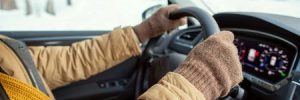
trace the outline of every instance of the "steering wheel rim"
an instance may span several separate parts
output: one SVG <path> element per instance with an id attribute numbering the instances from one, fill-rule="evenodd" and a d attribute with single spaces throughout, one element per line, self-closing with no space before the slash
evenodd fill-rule
<path id="1" fill-rule="evenodd" d="M 205 39 L 214 34 L 215 33 L 219 32 L 220 30 L 220 29 L 216 21 L 215 20 L 210 14 L 203 10 L 197 7 L 185 7 L 187 8 L 182 8 L 178 10 L 171 13 L 170 12 L 169 18 L 175 20 L 183 17 L 190 16 L 196 18 L 201 24 L 204 36 L 204 40 Z"/>
<path id="2" fill-rule="evenodd" d="M 200 32 L 203 34 L 203 39 L 205 39 L 214 34 L 220 31 L 220 29 L 217 23 L 213 17 L 210 14 L 203 10 L 199 8 L 195 7 L 184 7 L 186 8 L 182 8 L 169 14 L 169 18 L 173 20 L 175 20 L 184 17 L 190 16 L 195 18 L 201 23 L 202 29 L 204 31 Z M 135 98 L 137 98 L 140 94 L 143 88 L 142 87 L 139 83 L 143 83 L 141 77 L 142 79 L 142 73 L 144 65 L 148 63 L 147 60 L 149 60 L 149 58 L 151 58 L 152 51 L 150 50 L 149 49 L 158 41 L 161 36 L 160 36 L 150 39 L 145 48 L 138 62 L 138 68 L 139 72 L 137 74 L 137 81 L 135 94 Z"/>
<path id="3" fill-rule="evenodd" d="M 215 19 L 210 14 L 203 10 L 197 7 L 186 7 L 184 8 L 180 8 L 180 9 L 170 13 L 169 15 L 169 19 L 174 20 L 181 19 L 179 18 L 186 17 L 190 16 L 196 18 L 196 20 L 198 20 L 201 25 L 201 29 L 203 29 L 197 34 L 201 34 L 202 39 L 204 40 L 208 38 L 210 36 L 220 31 L 220 29 Z M 142 54 L 142 58 L 145 58 L 152 54 L 152 50 L 148 50 L 153 46 L 151 45 L 155 45 L 162 35 L 155 37 L 149 40 Z M 198 41 L 195 45 L 200 42 Z M 162 50 L 157 50 L 160 51 L 164 51 Z M 166 48 L 161 48 L 164 49 Z M 187 30 L 186 28 L 185 30 Z"/>

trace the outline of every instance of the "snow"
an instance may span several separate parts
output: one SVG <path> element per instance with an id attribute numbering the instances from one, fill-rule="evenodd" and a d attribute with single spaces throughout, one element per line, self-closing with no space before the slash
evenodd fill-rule
<path id="1" fill-rule="evenodd" d="M 51 15 L 45 12 L 46 4 L 47 0 L 30 0 L 33 8 L 33 14 L 29 15 L 30 16 L 25 15 L 25 0 L 16 0 L 17 2 L 18 9 L 13 11 L 8 11 L 0 10 L 0 31 L 24 31 L 28 30 L 31 31 L 47 30 L 45 31 L 60 30 L 111 30 L 116 27 L 121 26 L 132 26 L 136 25 L 142 21 L 142 14 L 144 10 L 154 5 L 161 4 L 166 5 L 168 0 L 73 0 L 73 5 L 68 7 L 65 0 L 53 0 L 56 12 L 56 16 Z M 294 16 L 300 18 L 300 0 L 202 0 L 205 2 L 212 8 L 215 13 L 228 11 L 233 12 L 237 11 L 252 12 L 259 12 L 277 14 L 290 16 Z M 203 7 L 201 0 L 192 0 L 197 5 Z"/>
<path id="2" fill-rule="evenodd" d="M 267 13 L 283 15 L 296 17 L 299 18 L 300 18 L 300 0 L 203 0 L 213 11 L 214 13 L 227 12 L 256 12 Z M 197 5 L 201 5 L 203 2 L 200 1 L 202 0 L 191 0 Z"/>
<path id="3" fill-rule="evenodd" d="M 167 5 L 167 0 L 72 0 L 73 5 L 68 7 L 65 0 L 53 0 L 55 8 L 56 15 L 54 16 L 49 14 L 45 12 L 46 4 L 47 0 L 30 0 L 33 8 L 33 13 L 30 15 L 25 15 L 25 0 L 16 0 L 18 8 L 17 10 L 9 11 L 0 10 L 0 31 L 39 31 L 70 30 L 111 30 L 116 27 L 121 26 L 131 26 L 136 25 L 142 21 L 142 14 L 144 10 L 150 7 L 159 4 Z"/>

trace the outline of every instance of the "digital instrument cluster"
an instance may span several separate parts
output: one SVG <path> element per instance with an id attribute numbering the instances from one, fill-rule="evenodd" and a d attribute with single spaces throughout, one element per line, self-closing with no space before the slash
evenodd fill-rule
<path id="1" fill-rule="evenodd" d="M 288 50 L 290 49 L 285 46 L 287 45 L 282 45 L 279 43 L 277 43 L 262 39 L 251 38 L 247 37 L 237 36 L 234 41 L 234 43 L 238 49 L 238 53 L 240 58 L 240 61 L 243 67 L 243 71 L 271 83 L 276 83 L 282 80 L 288 76 L 290 72 L 291 68 L 291 63 L 292 65 L 294 55 L 293 54 L 293 50 Z"/>

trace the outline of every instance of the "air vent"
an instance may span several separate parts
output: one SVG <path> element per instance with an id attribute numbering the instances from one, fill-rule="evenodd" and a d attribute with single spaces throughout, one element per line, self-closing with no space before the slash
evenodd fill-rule
<path id="1" fill-rule="evenodd" d="M 196 38 L 199 33 L 200 32 L 195 31 L 197 32 L 187 32 L 181 35 L 179 38 L 183 40 L 192 41 Z"/>

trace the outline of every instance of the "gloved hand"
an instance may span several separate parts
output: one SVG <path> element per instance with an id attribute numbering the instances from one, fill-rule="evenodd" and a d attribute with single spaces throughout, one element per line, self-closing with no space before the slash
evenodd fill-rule
<path id="1" fill-rule="evenodd" d="M 161 8 L 149 18 L 144 21 L 140 24 L 134 27 L 134 30 L 141 42 L 143 42 L 153 37 L 155 37 L 163 33 L 164 32 L 174 29 L 179 26 L 186 24 L 187 20 L 186 18 L 182 18 L 177 20 L 171 20 L 168 18 L 170 13 L 174 11 L 175 11 L 180 8 L 179 5 L 172 5 L 168 6 Z"/>
<path id="2" fill-rule="evenodd" d="M 209 37 L 209 38 L 198 45 L 189 53 L 187 58 L 175 71 L 183 76 L 193 84 L 196 88 L 202 92 L 207 100 L 214 100 L 221 96 L 225 96 L 229 93 L 230 89 L 237 85 L 243 79 L 241 65 L 239 61 L 237 50 L 233 43 L 234 36 L 231 32 L 227 31 L 223 31 L 214 35 Z"/>

